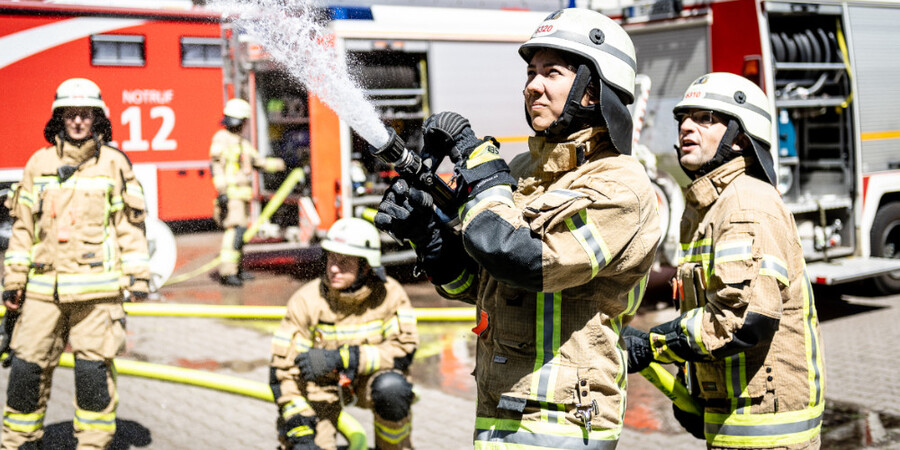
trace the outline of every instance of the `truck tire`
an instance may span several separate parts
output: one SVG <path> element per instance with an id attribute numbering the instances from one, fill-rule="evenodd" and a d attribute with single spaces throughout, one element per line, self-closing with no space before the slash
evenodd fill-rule
<path id="1" fill-rule="evenodd" d="M 893 202 L 882 207 L 876 214 L 871 231 L 871 256 L 900 259 L 900 202 Z M 874 287 L 881 293 L 885 295 L 900 293 L 900 271 L 895 271 L 873 279 Z"/>

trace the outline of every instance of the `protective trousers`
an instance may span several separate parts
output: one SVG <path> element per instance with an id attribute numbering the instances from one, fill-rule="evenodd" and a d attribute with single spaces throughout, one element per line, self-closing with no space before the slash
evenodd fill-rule
<path id="1" fill-rule="evenodd" d="M 320 386 L 313 383 L 306 383 L 305 402 L 303 396 L 298 394 L 285 410 L 283 417 L 287 422 L 293 414 L 313 415 L 317 417 L 315 444 L 323 449 L 336 449 L 337 445 L 336 439 L 338 418 L 342 410 L 341 395 L 345 396 L 342 400 L 349 405 L 355 393 L 357 401 L 356 407 L 373 410 L 375 435 L 375 447 L 380 450 L 407 450 L 412 448 L 411 433 L 411 411 L 406 411 L 406 415 L 396 420 L 383 417 L 373 399 L 372 383 L 379 376 L 391 371 L 383 370 L 370 375 L 357 377 L 352 384 L 353 391 L 343 387 L 343 393 L 339 394 L 337 386 Z M 393 413 L 386 410 L 385 414 Z"/>
<path id="2" fill-rule="evenodd" d="M 243 233 L 246 229 L 247 224 L 249 220 L 249 201 L 240 199 L 228 198 L 228 212 L 222 223 L 224 230 L 220 254 L 219 275 L 223 277 L 235 275 L 239 273 L 240 266 L 243 255 Z"/>
<path id="3" fill-rule="evenodd" d="M 79 449 L 103 449 L 109 445 L 115 432 L 117 402 L 116 379 L 113 358 L 125 348 L 124 310 L 118 298 L 105 301 L 70 303 L 54 303 L 26 298 L 12 338 L 12 347 L 15 352 L 9 379 L 6 404 L 3 412 L 2 449 L 17 449 L 27 443 L 40 441 L 43 436 L 43 422 L 50 393 L 53 373 L 68 340 L 75 358 L 75 415 L 73 426 Z"/>

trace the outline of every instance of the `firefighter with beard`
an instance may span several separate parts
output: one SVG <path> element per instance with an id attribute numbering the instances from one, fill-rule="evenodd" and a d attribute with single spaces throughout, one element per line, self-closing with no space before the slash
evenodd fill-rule
<path id="1" fill-rule="evenodd" d="M 424 193 L 398 180 L 385 195 L 375 219 L 378 227 L 413 243 L 423 270 L 442 296 L 475 303 L 478 315 L 475 377 L 478 391 L 475 448 L 615 448 L 622 428 L 626 393 L 626 352 L 619 332 L 633 317 L 641 300 L 660 236 L 656 198 L 643 166 L 630 155 L 633 125 L 626 105 L 633 101 L 635 61 L 633 44 L 623 28 L 596 11 L 572 8 L 553 12 L 518 50 L 528 67 L 524 93 L 526 118 L 536 134 L 529 139 L 529 152 L 515 157 L 508 166 L 499 156 L 494 140 L 477 138 L 467 120 L 454 113 L 439 113 L 425 121 L 423 153 L 447 153 L 456 163 L 460 234 L 455 235 L 440 224 Z"/>
<path id="2" fill-rule="evenodd" d="M 210 151 L 212 180 L 218 195 L 214 203 L 213 217 L 217 224 L 225 229 L 219 257 L 219 279 L 222 284 L 228 286 L 243 286 L 243 281 L 253 277 L 243 272 L 242 268 L 244 236 L 249 220 L 250 204 L 253 194 L 253 174 L 256 169 L 262 169 L 267 172 L 277 172 L 285 169 L 284 161 L 279 158 L 265 158 L 260 156 L 249 140 L 243 137 L 242 133 L 251 113 L 251 106 L 247 101 L 240 99 L 230 99 L 225 105 L 221 122 L 224 127 L 213 136 Z"/>
<path id="3" fill-rule="evenodd" d="M 150 277 L 148 247 L 144 226 L 145 204 L 142 189 L 125 154 L 107 144 L 112 137 L 108 112 L 97 85 L 88 79 L 75 78 L 64 81 L 58 88 L 52 106 L 52 115 L 43 132 L 50 146 L 36 151 L 25 166 L 22 180 L 7 202 L 15 221 L 5 260 L 3 299 L 8 311 L 19 314 L 12 337 L 11 368 L 3 417 L 2 449 L 41 448 L 43 425 L 53 372 L 67 343 L 74 355 L 75 401 L 74 431 L 80 448 L 107 448 L 115 433 L 118 398 L 113 358 L 125 347 L 123 296 L 126 291 L 136 300 L 146 299 Z"/>
<path id="4" fill-rule="evenodd" d="M 631 371 L 641 370 L 653 360 L 679 365 L 679 375 L 702 408 L 702 417 L 675 408 L 675 415 L 687 430 L 715 449 L 750 448 L 819 449 L 824 406 L 825 366 L 816 310 L 795 221 L 777 191 L 774 166 L 771 154 L 772 114 L 765 92 L 747 79 L 730 73 L 712 73 L 695 80 L 673 111 L 679 124 L 678 158 L 683 169 L 693 180 L 686 190 L 687 203 L 681 225 L 681 250 L 674 285 L 681 315 L 674 320 L 654 327 L 647 333 L 629 327 L 626 333 Z"/>
<path id="5" fill-rule="evenodd" d="M 321 278 L 304 285 L 288 301 L 286 314 L 273 339 L 270 384 L 279 410 L 278 429 L 283 449 L 336 449 L 337 421 L 343 407 L 353 405 L 373 410 L 376 449 L 411 449 L 411 406 L 414 395 L 407 373 L 418 343 L 416 315 L 402 286 L 392 278 L 386 277 L 380 262 L 380 233 L 371 223 L 359 218 L 343 218 L 334 223 L 322 244 L 325 255 L 325 271 Z"/>

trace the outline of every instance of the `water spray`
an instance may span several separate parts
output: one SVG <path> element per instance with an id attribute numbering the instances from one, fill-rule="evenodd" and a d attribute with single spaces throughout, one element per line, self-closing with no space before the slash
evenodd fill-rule
<path id="1" fill-rule="evenodd" d="M 350 76 L 344 59 L 333 44 L 333 37 L 318 18 L 317 7 L 308 0 L 266 0 L 244 1 L 223 0 L 213 2 L 209 7 L 230 17 L 233 23 L 257 39 L 271 56 L 283 66 L 289 74 L 325 103 L 370 145 L 372 154 L 388 164 L 392 164 L 399 175 L 415 187 L 428 193 L 433 197 L 435 205 L 450 222 L 457 214 L 453 203 L 454 191 L 434 173 L 444 155 L 424 159 L 408 149 L 394 130 L 384 126 L 372 104 L 368 102 L 362 90 Z"/>

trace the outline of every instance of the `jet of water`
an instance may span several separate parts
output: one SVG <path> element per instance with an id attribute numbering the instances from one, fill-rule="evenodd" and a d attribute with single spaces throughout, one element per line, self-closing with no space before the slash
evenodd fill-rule
<path id="1" fill-rule="evenodd" d="M 372 104 L 368 101 L 360 88 L 349 75 L 346 62 L 334 45 L 333 37 L 325 27 L 310 0 L 216 0 L 209 7 L 231 17 L 233 23 L 240 29 L 254 37 L 272 57 L 282 65 L 292 77 L 301 82 L 311 94 L 315 95 L 327 105 L 365 140 L 378 149 L 387 143 L 389 135 Z"/>

